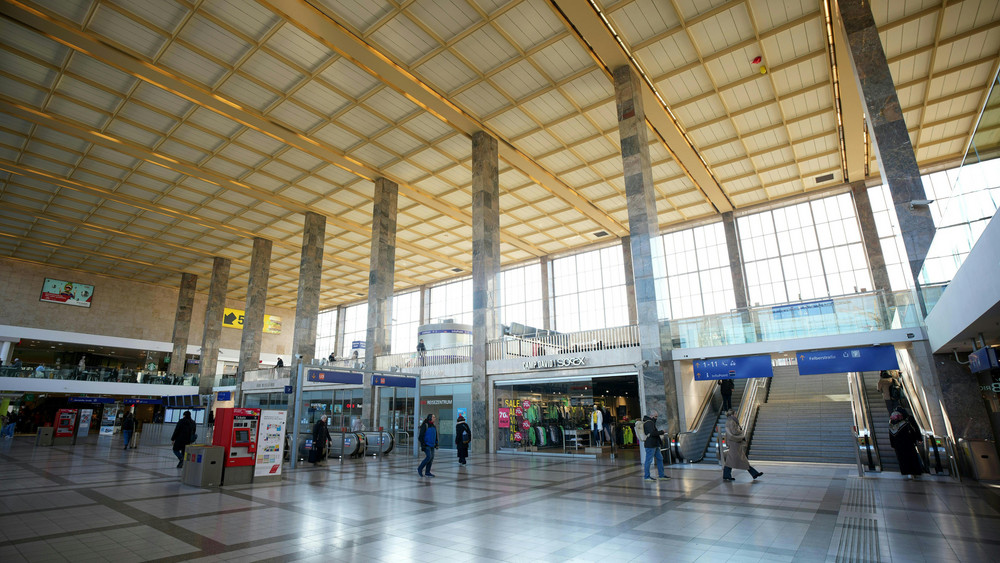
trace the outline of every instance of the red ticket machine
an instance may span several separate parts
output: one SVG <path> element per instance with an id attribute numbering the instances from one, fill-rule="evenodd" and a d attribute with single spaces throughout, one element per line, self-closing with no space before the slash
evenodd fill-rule
<path id="1" fill-rule="evenodd" d="M 59 409 L 56 414 L 53 445 L 66 445 L 75 443 L 75 436 L 77 413 L 77 409 Z"/>
<path id="2" fill-rule="evenodd" d="M 224 447 L 223 481 L 226 485 L 251 483 L 255 465 L 260 409 L 244 408 L 216 408 L 212 445 Z"/>

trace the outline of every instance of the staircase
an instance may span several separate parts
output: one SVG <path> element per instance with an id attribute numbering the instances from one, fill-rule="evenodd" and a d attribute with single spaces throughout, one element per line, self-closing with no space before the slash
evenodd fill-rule
<path id="1" fill-rule="evenodd" d="M 749 455 L 751 461 L 788 461 L 853 464 L 856 460 L 850 397 L 846 374 L 811 375 L 799 376 L 797 366 L 774 366 L 774 373 L 767 402 L 761 405 L 750 444 Z"/>
<path id="2" fill-rule="evenodd" d="M 720 411 L 702 462 L 716 464 L 718 463 L 718 450 L 717 446 L 720 429 L 724 431 L 726 420 L 726 411 Z M 734 380 L 735 385 L 732 396 L 732 409 L 739 409 L 747 382 L 746 379 Z"/>
<path id="3" fill-rule="evenodd" d="M 889 414 L 885 407 L 885 402 L 877 387 L 879 379 L 879 372 L 862 372 L 866 398 L 870 408 L 872 433 L 874 435 L 883 471 L 898 471 L 898 462 L 894 451 L 889 443 L 888 422 Z"/>

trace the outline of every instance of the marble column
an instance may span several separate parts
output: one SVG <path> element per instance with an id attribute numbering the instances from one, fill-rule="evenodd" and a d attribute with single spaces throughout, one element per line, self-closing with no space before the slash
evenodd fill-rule
<path id="1" fill-rule="evenodd" d="M 472 414 L 470 424 L 473 436 L 470 451 L 482 454 L 489 449 L 491 409 L 487 405 L 489 394 L 487 374 L 488 342 L 499 337 L 500 269 L 500 231 L 499 212 L 498 141 L 483 131 L 478 131 L 472 135 L 472 202 L 473 224 L 473 331 L 472 394 Z"/>
<path id="2" fill-rule="evenodd" d="M 322 271 L 325 236 L 326 217 L 315 212 L 307 212 L 304 217 L 298 288 L 295 316 L 295 325 L 292 348 L 293 356 L 287 364 L 292 365 L 299 363 L 311 363 L 315 358 L 315 348 L 320 294 L 322 285 Z"/>
<path id="3" fill-rule="evenodd" d="M 339 360 L 347 359 L 349 354 L 345 355 L 343 352 L 345 344 L 346 332 L 346 308 L 342 305 L 337 307 L 337 327 L 335 333 L 335 348 L 336 358 Z"/>
<path id="4" fill-rule="evenodd" d="M 631 239 L 628 235 L 621 238 L 621 246 L 623 254 L 623 262 L 625 277 L 625 287 L 627 295 L 628 318 L 630 326 L 638 323 L 638 315 L 635 291 L 635 282 L 632 258 Z"/>
<path id="5" fill-rule="evenodd" d="M 863 180 L 850 183 L 863 242 L 873 282 L 872 290 L 880 292 L 882 296 L 880 317 L 884 327 L 888 330 L 895 304 L 888 273 L 873 213 L 867 188 Z"/>
<path id="6" fill-rule="evenodd" d="M 888 184 L 905 247 L 912 277 L 916 285 L 928 250 L 936 231 L 927 205 L 912 206 L 910 202 L 927 199 L 901 107 L 868 0 L 839 0 L 838 4 L 853 65 L 845 61 L 840 65 L 842 78 L 852 67 L 856 85 L 866 108 L 866 116 L 883 182 Z"/>
<path id="7" fill-rule="evenodd" d="M 629 221 L 629 231 L 641 356 L 639 389 L 642 395 L 642 413 L 659 412 L 670 434 L 680 431 L 677 389 L 671 352 L 671 341 L 667 323 L 663 331 L 658 320 L 656 286 L 654 281 L 653 246 L 658 235 L 658 221 L 648 145 L 648 131 L 638 78 L 630 66 L 620 66 L 613 71 L 616 102 Z"/>
<path id="8" fill-rule="evenodd" d="M 396 242 L 398 184 L 383 178 L 375 179 L 369 280 L 365 360 L 365 373 L 374 371 L 376 357 L 389 354 L 391 339 L 391 310 L 394 279 L 394 269 Z M 378 427 L 375 417 L 374 390 L 371 384 L 371 378 L 366 376 L 363 381 L 362 419 L 372 428 Z"/>
<path id="9" fill-rule="evenodd" d="M 179 291 L 172 337 L 172 350 L 168 373 L 172 375 L 183 376 L 186 363 L 186 357 L 195 293 L 199 276 L 183 272 Z"/>
<path id="10" fill-rule="evenodd" d="M 246 371 L 259 369 L 261 347 L 262 343 L 265 311 L 272 245 L 270 240 L 255 236 L 252 250 L 239 361 L 234 398 L 235 406 L 241 406 L 242 393 L 241 388 Z"/>
<path id="11" fill-rule="evenodd" d="M 199 384 L 201 393 L 210 393 L 214 385 L 217 368 L 220 341 L 227 289 L 231 265 L 231 259 L 215 257 L 213 263 L 213 267 L 205 316 L 199 364 Z"/>
<path id="12" fill-rule="evenodd" d="M 749 303 L 740 244 L 733 212 L 729 211 L 722 214 L 723 225 L 725 234 L 736 307 L 738 309 L 746 309 Z"/>
<path id="13" fill-rule="evenodd" d="M 422 285 L 419 289 L 420 293 L 419 300 L 420 300 L 419 319 L 419 325 L 429 324 L 430 308 L 430 291 L 428 285 Z"/>
<path id="14" fill-rule="evenodd" d="M 546 255 L 539 258 L 540 268 L 540 273 L 542 308 L 542 326 L 537 328 L 547 330 L 552 330 L 551 314 L 550 291 L 549 273 L 550 269 L 550 260 Z"/>

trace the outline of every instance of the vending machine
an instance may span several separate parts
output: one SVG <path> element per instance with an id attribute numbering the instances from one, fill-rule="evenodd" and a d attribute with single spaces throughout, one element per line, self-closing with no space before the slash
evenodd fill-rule
<path id="1" fill-rule="evenodd" d="M 59 409 L 56 414 L 53 445 L 70 445 L 75 444 L 75 435 L 77 415 L 77 409 Z"/>
<path id="2" fill-rule="evenodd" d="M 224 447 L 223 481 L 226 485 L 241 484 L 248 484 L 252 482 L 256 457 L 260 409 L 246 408 L 216 408 L 213 438 L 213 445 Z"/>

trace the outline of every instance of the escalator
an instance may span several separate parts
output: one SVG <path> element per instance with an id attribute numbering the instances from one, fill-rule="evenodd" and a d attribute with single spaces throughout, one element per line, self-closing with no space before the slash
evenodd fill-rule
<path id="1" fill-rule="evenodd" d="M 891 447 L 889 440 L 889 414 L 885 406 L 885 402 L 881 393 L 877 388 L 879 377 L 879 372 L 862 372 L 862 379 L 869 412 L 869 423 L 883 471 L 898 471 L 898 464 L 894 451 Z"/>

